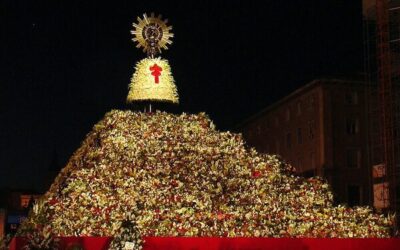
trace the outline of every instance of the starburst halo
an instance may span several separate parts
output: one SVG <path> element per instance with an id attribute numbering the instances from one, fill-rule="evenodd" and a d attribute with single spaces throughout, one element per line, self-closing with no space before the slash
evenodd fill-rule
<path id="1" fill-rule="evenodd" d="M 147 53 L 151 50 L 151 46 L 148 41 L 149 37 L 146 31 L 150 26 L 154 29 L 157 34 L 157 40 L 154 46 L 157 52 L 161 54 L 161 48 L 167 50 L 169 45 L 173 43 L 171 39 L 174 35 L 171 31 L 173 26 L 167 26 L 168 19 L 162 20 L 161 14 L 156 17 L 154 13 L 149 16 L 145 13 L 143 15 L 143 19 L 137 16 L 137 23 L 133 23 L 134 29 L 130 32 L 134 36 L 132 40 L 137 43 L 136 48 L 143 48 L 143 52 Z"/>

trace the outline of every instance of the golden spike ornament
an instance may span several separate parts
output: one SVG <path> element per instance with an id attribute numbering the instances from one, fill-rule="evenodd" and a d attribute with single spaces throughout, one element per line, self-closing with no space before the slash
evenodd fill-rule
<path id="1" fill-rule="evenodd" d="M 172 44 L 172 39 L 175 35 L 171 32 L 172 26 L 167 26 L 168 19 L 163 20 L 161 15 L 156 16 L 152 12 L 151 15 L 143 14 L 143 18 L 137 17 L 137 23 L 133 23 L 134 29 L 130 32 L 134 36 L 132 40 L 137 43 L 136 48 L 143 48 L 143 50 L 149 57 L 153 58 L 162 51 L 161 49 L 168 50 L 168 45 Z"/>

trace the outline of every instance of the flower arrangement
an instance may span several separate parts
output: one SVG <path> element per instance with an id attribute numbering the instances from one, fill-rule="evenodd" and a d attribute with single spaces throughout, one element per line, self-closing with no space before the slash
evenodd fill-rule
<path id="1" fill-rule="evenodd" d="M 185 114 L 177 115 L 162 112 L 146 113 L 114 110 L 106 114 L 104 119 L 95 125 L 82 144 L 59 174 L 41 202 L 36 205 L 28 218 L 20 227 L 19 234 L 24 235 L 29 232 L 41 232 L 45 237 L 47 232 L 60 236 L 114 236 L 113 248 L 121 247 L 127 241 L 136 242 L 135 246 L 140 250 L 141 236 L 157 236 L 292 237 L 390 237 L 393 217 L 376 214 L 368 207 L 333 206 L 333 196 L 327 183 L 318 178 L 304 178 L 295 175 L 292 167 L 273 155 L 261 154 L 246 146 L 240 134 L 218 131 L 204 112 L 196 115 Z"/>

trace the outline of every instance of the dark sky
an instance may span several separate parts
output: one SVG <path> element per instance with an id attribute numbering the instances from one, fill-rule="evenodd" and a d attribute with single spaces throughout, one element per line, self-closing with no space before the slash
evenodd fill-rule
<path id="1" fill-rule="evenodd" d="M 247 117 L 315 78 L 360 72 L 363 68 L 363 57 L 361 1 L 298 0 L 286 1 L 267 0 L 261 1 L 132 1 L 83 1 L 3 0 L 0 4 L 0 87 L 0 141 L 0 187 L 43 189 L 46 172 L 53 165 L 52 160 L 56 154 L 58 165 L 63 166 L 91 128 L 106 112 L 114 108 L 129 108 L 125 103 L 127 88 L 136 62 L 146 56 L 132 43 L 130 33 L 132 21 L 146 12 L 161 13 L 170 20 L 175 36 L 171 49 L 161 55 L 170 61 L 179 92 L 181 103 L 178 110 L 193 113 L 203 111 L 209 114 L 219 129 L 224 130 L 231 128 Z"/>

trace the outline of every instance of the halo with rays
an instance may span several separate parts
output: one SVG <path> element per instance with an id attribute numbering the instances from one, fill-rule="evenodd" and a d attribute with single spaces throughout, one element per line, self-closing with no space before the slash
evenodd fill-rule
<path id="1" fill-rule="evenodd" d="M 143 15 L 143 19 L 137 16 L 137 23 L 133 23 L 134 29 L 130 32 L 134 36 L 132 40 L 137 43 L 136 47 L 141 48 L 142 46 L 144 52 L 148 53 L 151 51 L 157 53 L 161 53 L 161 48 L 166 50 L 168 45 L 173 44 L 171 39 L 174 35 L 171 31 L 173 26 L 167 26 L 168 19 L 162 20 L 162 15 L 155 16 L 154 12 L 149 16 L 145 13 Z"/>

